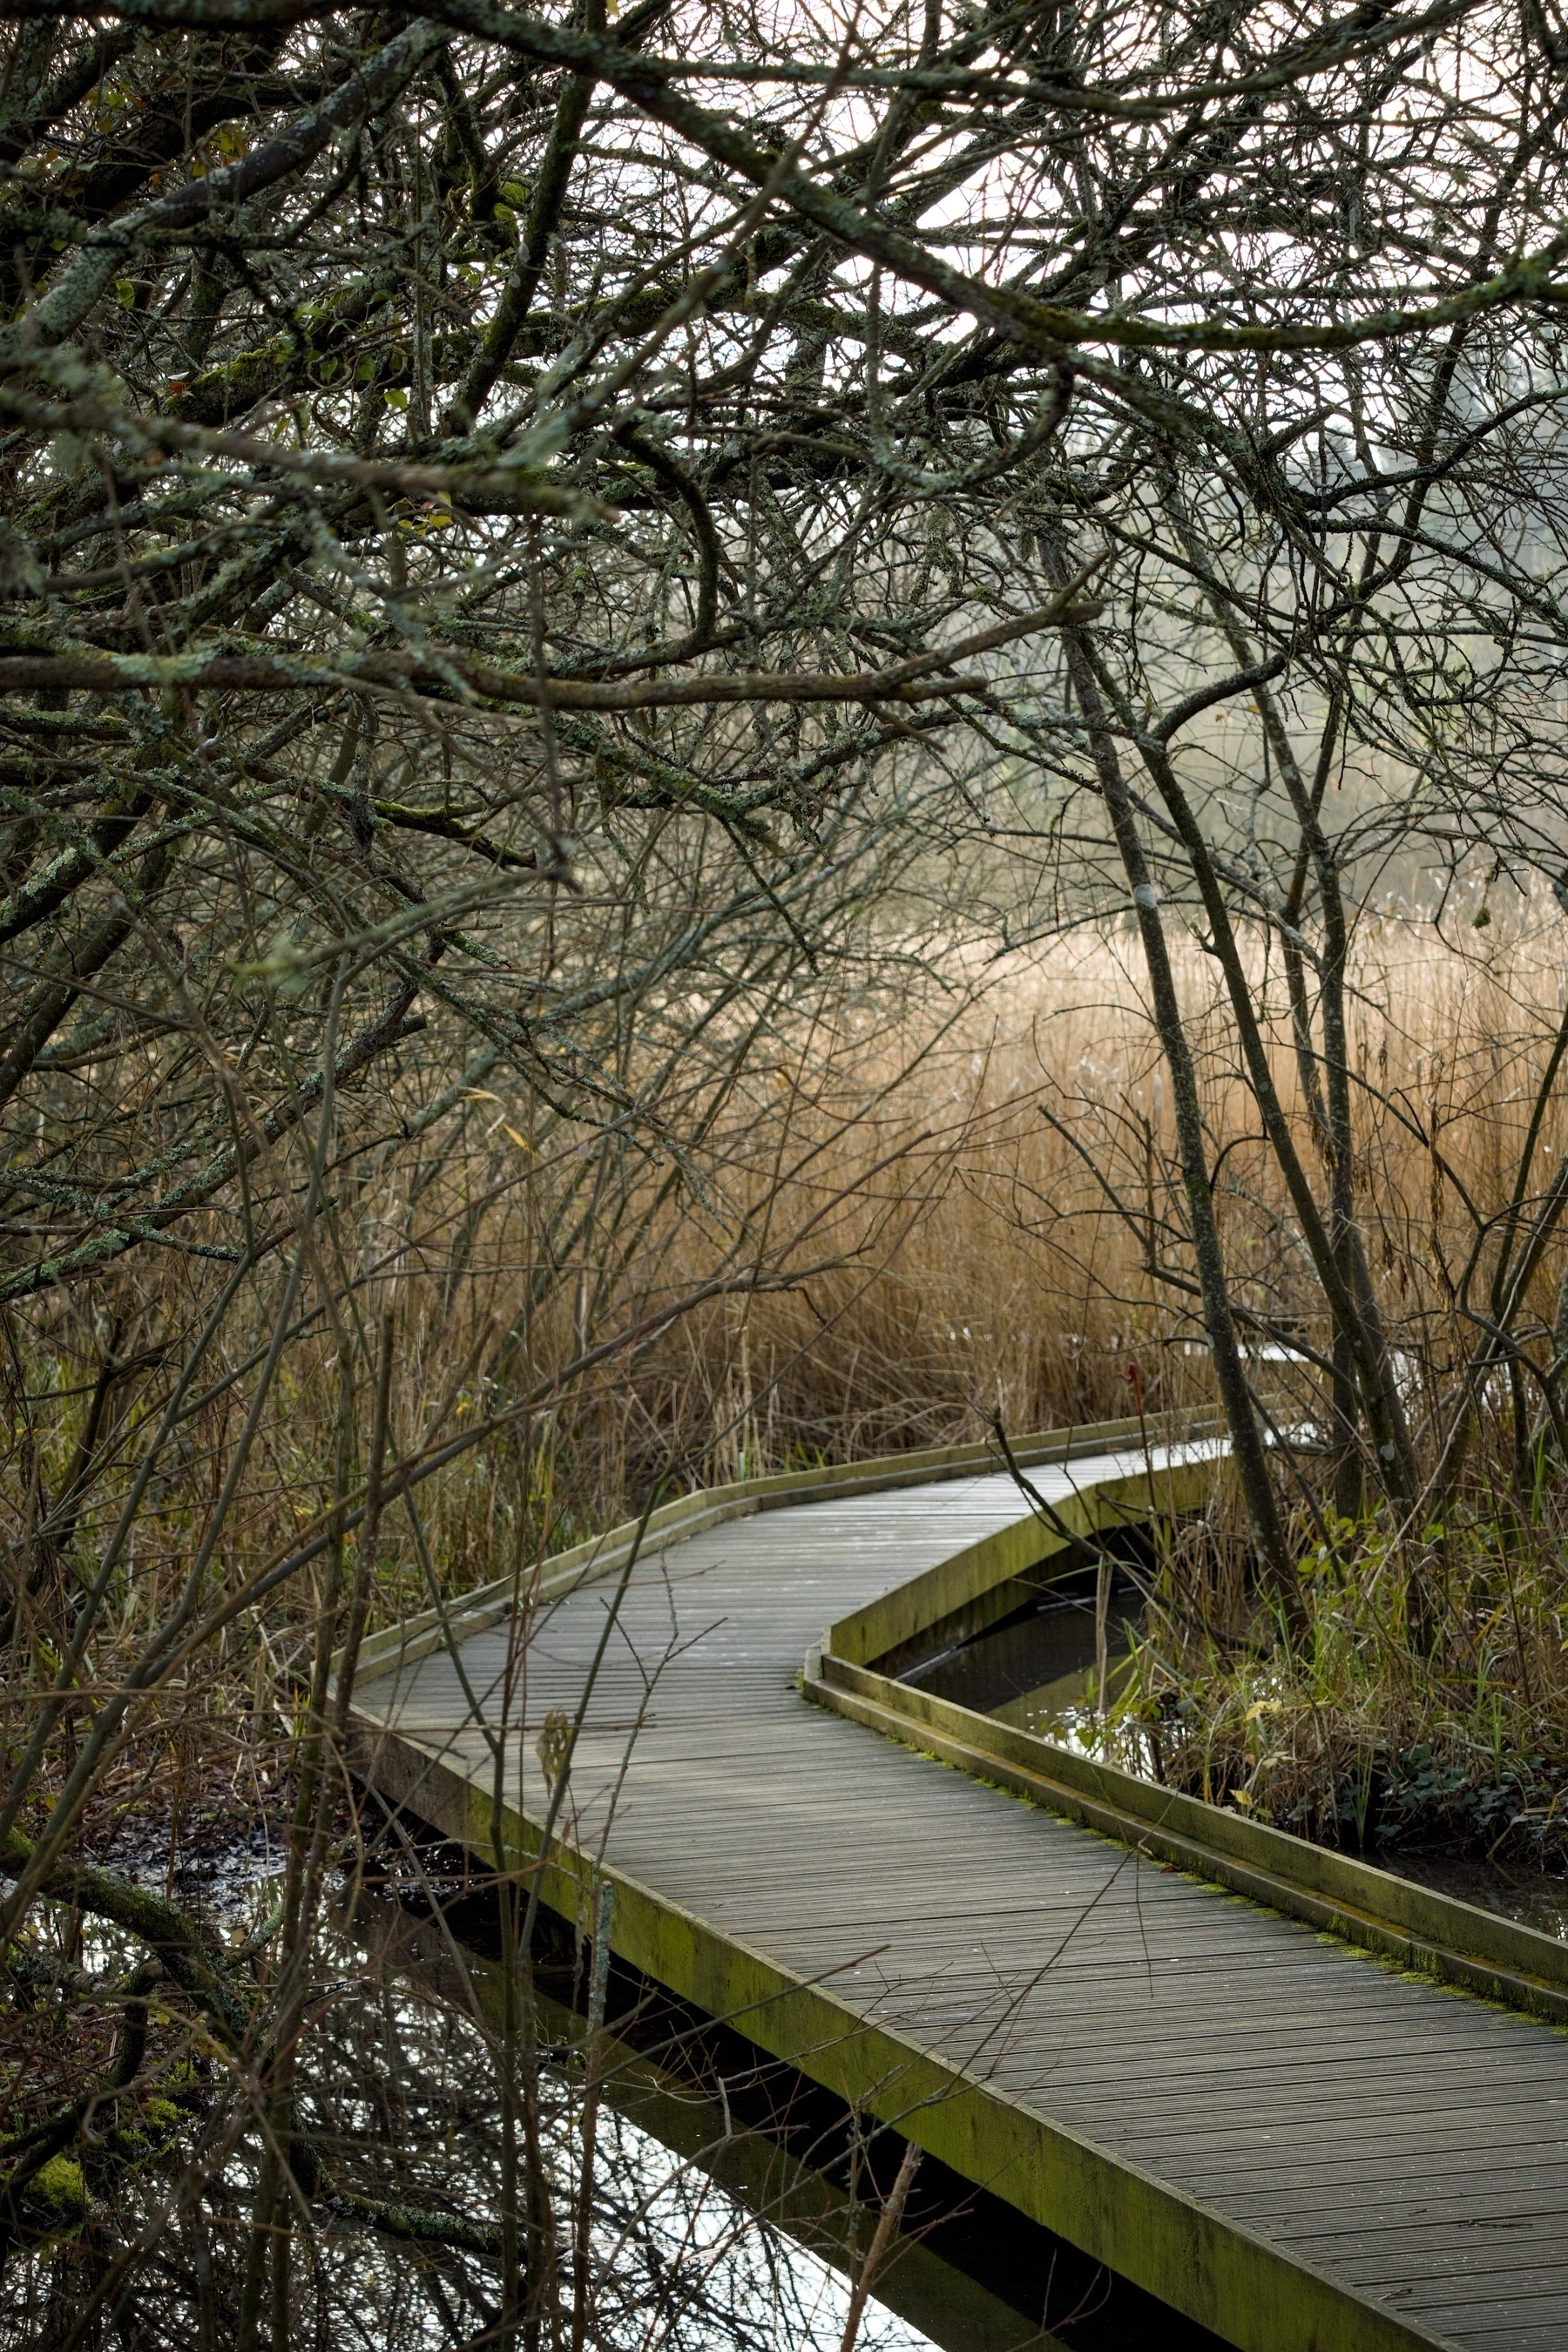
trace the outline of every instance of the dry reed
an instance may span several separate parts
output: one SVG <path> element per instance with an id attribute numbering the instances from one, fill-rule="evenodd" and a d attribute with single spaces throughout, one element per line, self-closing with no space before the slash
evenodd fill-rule
<path id="1" fill-rule="evenodd" d="M 1162 1277 L 1181 1271 L 1184 1234 L 1169 1111 L 1128 931 L 1081 932 L 952 993 L 886 1013 L 853 1003 L 753 1065 L 716 1109 L 700 1158 L 650 1166 L 585 1133 L 531 1135 L 527 1107 L 490 1097 L 474 1106 L 460 1146 L 423 1174 L 400 1155 L 348 1152 L 332 1236 L 352 1313 L 398 1316 L 391 1421 L 396 1452 L 483 1424 L 491 1433 L 420 1490 L 416 1514 L 389 1517 L 375 1565 L 373 1622 L 423 1606 L 431 1572 L 453 1594 L 626 1515 L 656 1475 L 681 1486 L 984 1435 L 998 1414 L 1010 1429 L 1079 1423 L 1126 1411 L 1133 1362 L 1151 1409 L 1207 1398 L 1209 1372 L 1191 1294 Z M 1139 1706 L 1207 1725 L 1197 1746 L 1166 1738 L 1168 1767 L 1323 1835 L 1361 1818 L 1398 1757 L 1429 1752 L 1451 1778 L 1488 1725 L 1489 1755 L 1549 1756 L 1560 1688 L 1555 1465 L 1520 1505 L 1517 1465 L 1505 1463 L 1510 1399 L 1494 1382 L 1450 1540 L 1467 1558 L 1505 1550 L 1525 1583 L 1517 1633 L 1476 1643 L 1493 1584 L 1471 1568 L 1459 1630 L 1424 1679 L 1396 1642 L 1379 1535 L 1329 1544 L 1303 1509 L 1314 1643 L 1288 1668 L 1202 1607 L 1148 1652 Z M 1544 915 L 1478 935 L 1394 919 L 1363 925 L 1354 978 L 1361 1202 L 1384 1304 L 1417 1419 L 1436 1428 L 1468 1342 L 1455 1286 L 1479 1229 L 1503 1207 L 1562 989 Z M 128 1273 L 86 1313 L 66 1294 L 39 1308 L 12 1364 L 11 1538 L 24 1549 L 42 1496 L 67 1493 L 96 1380 L 110 1349 L 121 1364 L 91 1483 L 48 1534 L 49 1576 L 29 1598 L 38 1666 L 121 1498 L 178 1338 L 200 1307 L 189 1269 L 163 1258 Z M 236 1800 L 262 1796 L 285 1769 L 294 1674 L 308 1655 L 316 1594 L 307 1575 L 229 1627 L 193 1667 L 97 1801 L 110 1813 L 146 1801 L 149 1744 L 163 1755 L 156 1779 L 175 1809 L 209 1742 L 228 1752 Z M 1235 1296 L 1261 1327 L 1321 1336 L 1314 1286 L 1237 1079 L 1210 963 L 1191 946 L 1181 972 L 1200 1063 Z M 100 1672 L 155 1618 L 184 1570 L 276 1300 L 260 1283 L 142 1508 L 97 1647 Z M 341 1349 L 325 1317 L 289 1351 L 212 1576 L 216 1601 L 329 1507 Z M 1560 1265 L 1550 1252 L 1534 1281 L 1536 1322 L 1552 1324 Z M 1315 1376 L 1300 1376 L 1279 1408 L 1288 1421 L 1314 1410 Z M 764 1278 L 702 1299 L 716 1276 L 751 1264 Z M 1283 1035 L 1277 1066 L 1297 1117 L 1301 1107 Z M 1546 1119 L 1546 1159 L 1568 1133 L 1555 1107 Z"/>

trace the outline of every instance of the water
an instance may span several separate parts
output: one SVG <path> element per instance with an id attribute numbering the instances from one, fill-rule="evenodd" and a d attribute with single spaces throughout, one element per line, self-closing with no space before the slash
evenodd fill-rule
<path id="1" fill-rule="evenodd" d="M 839 2352 L 849 2311 L 848 2266 L 864 2253 L 865 2221 L 841 2198 L 809 2198 L 810 2179 L 679 2095 L 617 2046 L 608 2096 L 599 2116 L 590 2253 L 595 2352 Z M 503 2194 L 501 2108 L 494 2054 L 495 1967 L 458 1946 L 439 1921 L 411 1922 L 397 1904 L 372 1895 L 342 1912 L 315 1953 L 312 2028 L 302 2048 L 296 2116 L 338 2187 L 378 2200 L 486 2221 L 500 2211 Z M 232 2341 L 255 2161 L 239 2136 L 218 2126 L 203 2193 L 169 2200 L 178 2163 L 95 2178 L 94 2211 L 64 2243 L 12 2256 L 0 2305 L 0 2343 L 13 2347 L 68 2340 L 74 2317 L 130 2238 L 142 2234 L 148 2257 L 111 2302 L 116 2315 L 100 2340 L 155 2352 L 219 2351 Z M 495 2323 L 493 2265 L 455 2251 L 420 2251 L 351 2222 L 331 2193 L 297 2215 L 291 2346 L 409 2352 L 483 2342 Z M 942 2267 L 920 2250 L 891 2266 L 859 2324 L 857 2352 L 1008 2352 L 1032 2331 L 968 2280 L 956 2284 L 953 2333 L 939 2339 L 920 2323 L 920 2309 L 942 2299 Z M 552 2044 L 541 2076 L 541 2127 L 563 2214 L 571 2193 L 575 2127 L 582 2110 L 581 2020 L 545 1999 L 540 2026 Z M 236 1855 L 223 1870 L 199 1870 L 234 1925 L 264 1906 L 268 1886 Z M 88 1934 L 79 1958 L 92 1971 L 116 1971 L 133 1956 L 110 1935 Z M 225 2105 L 209 2066 L 205 2095 L 187 2108 L 181 2157 Z M 169 1874 L 156 1864 L 137 1874 L 161 1883 Z M 178 1892 L 189 1902 L 192 1873 L 180 1872 Z"/>
<path id="2" fill-rule="evenodd" d="M 827 2094 L 617 1969 L 611 1977 L 588 2254 L 595 2286 L 590 2352 L 843 2352 L 850 2294 L 902 2146 L 887 2134 L 867 2140 Z M 340 1884 L 313 1960 L 309 2030 L 300 2050 L 295 2128 L 316 2147 L 331 2190 L 487 2222 L 503 2199 L 502 2113 L 496 2051 L 501 1993 L 493 1900 L 473 1893 L 458 1851 L 426 1845 L 376 1879 Z M 98 2305 L 89 2340 L 148 2352 L 229 2352 L 255 2180 L 255 2144 L 226 2063 L 170 2002 L 155 2020 L 145 2067 L 169 2098 L 174 2128 L 133 2166 L 89 2158 L 91 2210 L 63 2241 L 12 2254 L 0 2300 L 0 2348 L 67 2344 Z M 1154 2340 L 1174 2352 L 1206 2352 L 1216 2341 L 928 2160 L 860 2319 L 854 2352 L 1135 2352 Z M 488 2343 L 496 2320 L 494 2262 L 454 2249 L 416 2248 L 354 2223 L 341 2199 L 323 2192 L 296 2211 L 289 2352 L 432 2352 Z M 205 1914 L 232 1942 L 268 1910 L 279 1856 L 264 1825 L 184 1824 L 172 1864 L 167 1824 L 124 1837 L 104 1861 Z M 560 2226 L 569 2235 L 584 2096 L 582 1954 L 564 1927 L 545 1918 L 541 1942 L 539 2127 Z M 117 1972 L 140 1954 L 89 1926 L 76 1960 L 92 1972 Z M 14 2057 L 39 2015 L 0 2010 Z M 50 2032 L 63 2052 L 82 2022 L 61 2003 Z M 124 2248 L 139 2237 L 142 2259 L 123 2271 Z M 569 2352 L 569 2312 L 555 2352 Z"/>
<path id="3" fill-rule="evenodd" d="M 1439 1853 L 1394 1851 L 1377 1855 L 1378 1866 L 1443 1894 L 1504 1916 L 1568 1944 L 1568 1876 Z"/>
<path id="4" fill-rule="evenodd" d="M 1062 1580 L 983 1634 L 942 1648 L 902 1670 L 899 1680 L 1062 1745 L 1086 1750 L 1094 1709 L 1097 1642 L 1095 1577 L 1089 1574 Z M 1144 1600 L 1140 1586 L 1124 1569 L 1113 1573 L 1107 1615 L 1108 1685 L 1114 1695 L 1118 1663 L 1126 1659 L 1131 1632 L 1138 1626 Z"/>

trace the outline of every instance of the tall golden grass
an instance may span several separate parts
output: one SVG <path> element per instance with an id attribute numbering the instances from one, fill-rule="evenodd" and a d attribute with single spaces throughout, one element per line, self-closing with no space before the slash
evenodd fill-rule
<path id="1" fill-rule="evenodd" d="M 385 1622 L 426 1602 L 430 1577 L 453 1594 L 627 1515 L 657 1476 L 680 1486 L 983 1435 L 998 1416 L 1010 1430 L 1084 1423 L 1127 1411 L 1133 1363 L 1151 1410 L 1211 1393 L 1193 1297 L 1160 1273 L 1187 1274 L 1169 1102 L 1147 1019 L 1134 935 L 1114 926 L 1071 935 L 1003 967 L 956 973 L 899 1010 L 851 1000 L 752 1060 L 655 1154 L 545 1121 L 501 1089 L 471 1105 L 458 1144 L 421 1167 L 384 1147 L 351 1153 L 325 1241 L 341 1288 L 289 1351 L 212 1578 L 235 1591 L 331 1507 L 347 1321 L 396 1314 L 390 1423 L 394 1456 L 488 1430 L 382 1528 L 372 1616 Z M 1510 925 L 1364 920 L 1352 971 L 1359 1200 L 1387 1320 L 1429 1448 L 1473 1336 L 1458 1287 L 1467 1258 L 1504 1206 L 1563 997 L 1556 909 L 1530 908 Z M 1376 1549 L 1324 1543 L 1320 1500 L 1294 1492 L 1318 1612 L 1313 1654 L 1289 1691 L 1252 1641 L 1236 1579 L 1226 1614 L 1170 1585 L 1135 1698 L 1144 1719 L 1206 1715 L 1203 1741 L 1163 1740 L 1166 1767 L 1326 1832 L 1371 1749 L 1440 1748 L 1438 1685 L 1451 1696 L 1497 1545 L 1471 1534 L 1464 1639 L 1394 1699 L 1392 1578 Z M 111 1442 L 76 1505 L 60 1507 L 109 1333 L 67 1295 L 27 1327 L 8 1479 L 15 1540 L 52 1514 L 52 1571 L 27 1601 L 39 1674 L 121 1500 L 197 1301 L 190 1265 L 162 1257 L 122 1278 L 113 1347 L 141 1367 L 114 1388 Z M 1235 1295 L 1258 1318 L 1321 1340 L 1320 1299 L 1241 1082 L 1214 965 L 1191 943 L 1181 960 Z M 97 1651 L 128 1653 L 184 1573 L 277 1302 L 262 1281 L 223 1336 L 224 1359 L 150 1489 Z M 1543 1537 L 1529 1552 L 1533 1597 L 1504 1621 L 1488 1601 L 1487 1705 L 1514 1691 L 1526 1712 L 1507 1740 L 1544 1753 L 1542 1707 L 1563 1709 L 1554 1496 L 1505 1459 L 1510 1400 L 1494 1381 L 1464 1507 L 1480 1527 L 1497 1491 Z M 310 1645 L 314 1570 L 235 1618 L 165 1710 L 174 1746 L 190 1742 L 193 1706 L 249 1759 Z M 1554 1247 L 1536 1275 L 1530 1311 L 1549 1331 L 1563 1261 Z M 1283 1017 L 1275 1034 L 1279 1081 L 1312 1153 Z M 1568 1138 L 1557 1104 L 1544 1120 L 1538 1190 Z M 1314 1410 L 1314 1374 L 1273 1395 L 1288 1419 Z M 1342 1728 L 1300 1730 L 1334 1718 L 1324 1689 L 1345 1688 Z M 1268 989 L 1268 944 L 1255 941 L 1255 976 Z"/>

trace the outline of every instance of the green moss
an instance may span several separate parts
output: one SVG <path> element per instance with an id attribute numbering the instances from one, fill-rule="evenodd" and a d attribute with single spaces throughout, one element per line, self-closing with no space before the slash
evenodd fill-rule
<path id="1" fill-rule="evenodd" d="M 26 2197 L 27 2204 L 48 2216 L 48 2226 L 55 2229 L 74 2226 L 86 2217 L 89 2200 L 82 2168 L 78 2161 L 62 2154 L 48 2159 L 26 2185 Z"/>
<path id="2" fill-rule="evenodd" d="M 137 2168 L 156 2158 L 166 2151 L 184 2120 L 181 2107 L 167 2098 L 151 2097 L 143 2103 L 134 2121 L 109 2135 L 104 2144 L 105 2155 L 112 2166 Z"/>

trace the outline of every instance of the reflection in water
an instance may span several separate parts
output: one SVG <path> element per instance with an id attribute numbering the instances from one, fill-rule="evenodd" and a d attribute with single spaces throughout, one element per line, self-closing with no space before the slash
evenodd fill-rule
<path id="1" fill-rule="evenodd" d="M 526 2066 L 560 2299 L 534 2336 L 541 2352 L 846 2352 L 852 2282 L 861 2278 L 900 2143 L 886 2133 L 863 2142 L 847 2111 L 732 2036 L 716 2071 L 717 2030 L 632 1980 L 616 1981 L 595 2047 L 596 2146 L 587 2229 L 575 2225 L 589 2088 L 581 1947 L 557 1924 L 536 2000 L 536 2065 Z M 384 1889 L 341 1886 L 336 1918 L 317 1945 L 291 2126 L 316 2185 L 295 2199 L 288 2303 L 257 2331 L 254 2352 L 524 2351 L 531 2331 L 504 2326 L 493 2236 L 509 2195 L 505 2118 L 500 1967 L 457 1937 L 495 1922 L 495 1904 L 463 1892 L 461 1857 L 444 1889 L 422 1861 L 415 1883 L 430 1901 L 417 1916 Z M 163 2121 L 136 2148 L 89 2161 L 88 2207 L 62 2216 L 59 2232 L 11 2253 L 0 2304 L 0 2350 L 231 2352 L 237 2340 L 259 2140 L 242 2069 L 171 2016 Z M 1155 2340 L 1173 2352 L 1203 2352 L 1214 2340 L 931 2164 L 888 2248 L 854 2335 L 855 2352 L 1129 2352 Z M 232 1938 L 268 1911 L 271 1881 L 211 1885 Z M 107 1982 L 132 1958 L 111 1937 L 86 1936 L 79 1964 Z M 421 2214 L 445 2222 L 447 2242 L 418 2242 Z M 943 2236 L 964 2249 L 960 2268 L 934 2249 Z M 746 2120 L 761 2084 L 769 2129 Z"/>
<path id="2" fill-rule="evenodd" d="M 1064 1745 L 1083 1748 L 1095 1702 L 1097 1634 L 1095 1579 L 1091 1576 L 1061 1580 L 1042 1595 L 982 1634 L 949 1645 L 903 1669 L 899 1679 L 936 1696 Z M 1132 1579 L 1119 1571 L 1111 1582 L 1107 1616 L 1108 1688 L 1114 1696 L 1119 1662 L 1124 1667 L 1131 1633 L 1138 1624 L 1144 1597 Z"/>
<path id="3" fill-rule="evenodd" d="M 315 1954 L 314 2028 L 302 2047 L 293 2125 L 327 2186 L 296 2206 L 289 2324 L 261 2328 L 256 2352 L 431 2352 L 524 2342 L 499 2326 L 496 2260 L 479 2245 L 419 2243 L 365 2222 L 367 2212 L 438 2216 L 484 2240 L 507 2200 L 493 1967 L 461 1952 L 437 1921 L 420 1930 L 441 1965 L 434 1967 L 395 1904 L 363 1896 L 349 1914 L 346 1899 Z M 598 2135 L 586 2263 L 594 2291 L 581 2318 L 563 2304 L 540 2337 L 557 2352 L 841 2352 L 850 2300 L 847 2270 L 864 2258 L 865 2220 L 819 2198 L 819 2212 L 773 2150 L 773 2178 L 742 2138 L 662 2092 L 647 2066 L 625 2077 L 613 2050 Z M 230 2352 L 236 2339 L 257 2152 L 247 2098 L 210 2042 L 165 2084 L 163 2136 L 87 2174 L 90 2200 L 61 2211 L 59 2233 L 11 2252 L 0 2297 L 0 2348 L 75 2345 L 88 2305 L 99 2305 L 86 2344 L 133 2352 Z M 581 2020 L 543 2001 L 536 2117 L 544 2173 L 556 2195 L 563 2293 L 573 2288 L 572 2211 L 584 2096 Z M 946 2269 L 916 2247 L 889 2264 L 858 2324 L 857 2352 L 927 2352 L 933 2340 L 905 2308 L 941 2299 L 931 2273 Z M 963 2279 L 950 2352 L 1004 2352 L 1045 2338 Z M 79 1964 L 107 1981 L 133 1957 L 109 1937 L 87 1936 Z M 247 1908 L 259 1916 L 269 1887 L 253 1881 Z"/>

